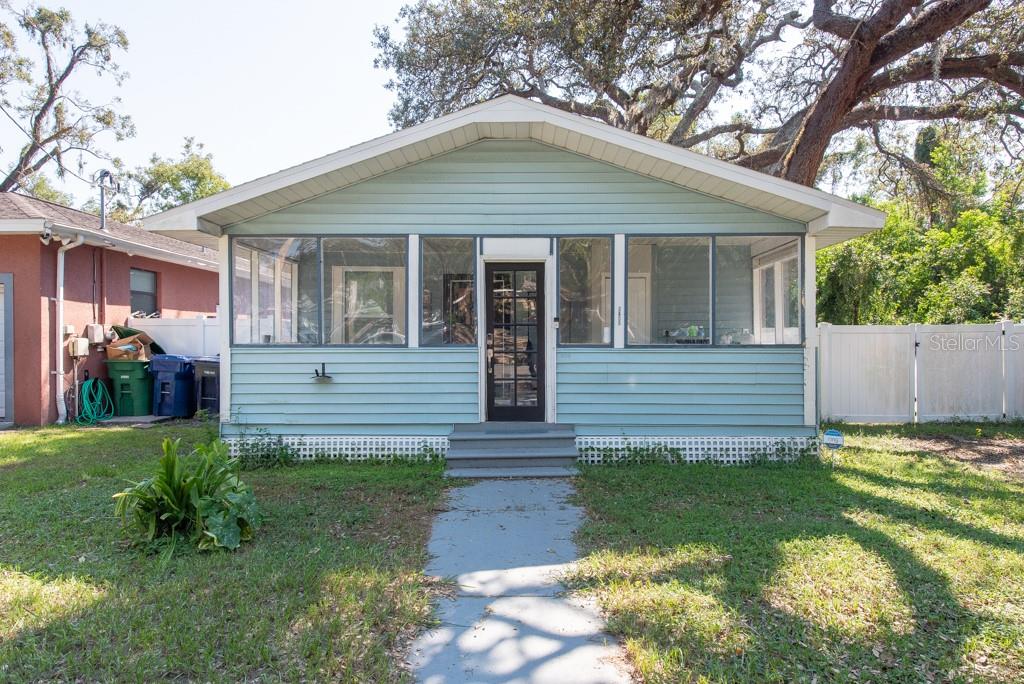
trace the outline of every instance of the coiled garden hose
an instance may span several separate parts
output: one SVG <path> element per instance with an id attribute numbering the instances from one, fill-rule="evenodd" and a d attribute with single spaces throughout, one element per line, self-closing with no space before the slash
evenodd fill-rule
<path id="1" fill-rule="evenodd" d="M 81 409 L 75 421 L 81 425 L 94 425 L 99 421 L 108 419 L 113 416 L 113 403 L 105 384 L 96 378 L 90 378 L 85 380 L 81 388 Z"/>

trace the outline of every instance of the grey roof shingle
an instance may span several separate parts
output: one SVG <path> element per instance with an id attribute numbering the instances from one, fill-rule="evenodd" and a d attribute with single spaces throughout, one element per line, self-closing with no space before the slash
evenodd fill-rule
<path id="1" fill-rule="evenodd" d="M 99 217 L 89 213 L 18 193 L 10 192 L 0 192 L 0 219 L 43 219 L 69 226 L 95 230 L 100 230 Z M 112 236 L 141 245 L 169 251 L 186 258 L 216 261 L 218 252 L 213 250 L 115 221 L 108 218 L 106 222 L 106 229 Z"/>

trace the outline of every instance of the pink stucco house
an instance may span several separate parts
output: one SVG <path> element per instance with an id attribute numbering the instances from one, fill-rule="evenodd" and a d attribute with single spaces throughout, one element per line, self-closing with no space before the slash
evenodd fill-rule
<path id="1" fill-rule="evenodd" d="M 140 311 L 166 318 L 182 318 L 215 313 L 218 301 L 217 252 L 108 219 L 103 227 L 97 216 L 16 193 L 0 193 L 0 424 L 38 425 L 52 422 L 58 419 L 58 393 L 74 386 L 76 365 L 79 380 L 87 370 L 92 377 L 105 377 L 104 350 L 100 344 L 90 345 L 88 355 L 73 363 L 67 348 L 72 338 L 83 335 L 87 324 L 100 323 L 106 331 L 111 324 L 124 324 L 131 313 Z"/>

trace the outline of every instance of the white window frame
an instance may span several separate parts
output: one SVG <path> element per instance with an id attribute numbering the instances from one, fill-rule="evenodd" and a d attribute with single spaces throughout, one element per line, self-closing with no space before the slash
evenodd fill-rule
<path id="1" fill-rule="evenodd" d="M 259 255 L 266 255 L 273 259 L 274 272 L 272 281 L 274 310 L 272 329 L 272 338 L 279 339 L 282 333 L 282 317 L 283 275 L 286 266 L 291 272 L 291 291 L 292 329 L 293 336 L 297 339 L 298 329 L 298 284 L 297 263 L 273 253 L 235 243 L 232 247 L 230 263 L 230 275 L 233 291 L 237 257 L 241 257 L 249 261 L 249 295 L 250 299 L 249 324 L 250 333 L 248 342 L 239 342 L 235 339 L 235 344 L 270 346 L 278 344 L 294 344 L 294 342 L 278 342 L 264 343 L 259 340 L 259 327 L 260 323 L 259 312 Z M 234 334 L 237 312 L 234 307 L 234 301 L 230 301 L 232 335 Z"/>
<path id="2" fill-rule="evenodd" d="M 800 277 L 800 257 L 798 245 L 788 245 L 758 256 L 753 259 L 753 276 L 752 280 L 754 309 L 753 314 L 755 344 L 767 346 L 780 345 L 800 345 L 800 323 L 795 327 L 787 327 L 785 323 L 786 303 L 784 277 L 786 264 L 791 261 L 796 262 L 798 282 Z M 763 304 L 761 283 L 763 272 L 769 269 L 773 269 L 774 326 L 770 328 L 763 327 Z M 764 332 L 771 329 L 775 341 L 764 342 Z"/>
<path id="3" fill-rule="evenodd" d="M 400 333 L 407 341 L 409 327 L 408 312 L 406 304 L 409 279 L 406 267 L 402 266 L 359 266 L 347 265 L 332 265 L 332 289 L 328 296 L 331 298 L 332 312 L 332 330 L 325 331 L 324 344 L 333 345 L 347 345 L 363 347 L 390 346 L 400 346 L 396 344 L 384 345 L 377 345 L 347 341 L 335 341 L 333 333 L 337 327 L 336 322 L 340 320 L 344 326 L 348 324 L 345 320 L 344 285 L 348 272 L 391 272 L 394 279 L 394 293 L 392 305 L 394 312 L 392 319 L 398 316 L 400 312 L 405 315 L 405 332 Z"/>

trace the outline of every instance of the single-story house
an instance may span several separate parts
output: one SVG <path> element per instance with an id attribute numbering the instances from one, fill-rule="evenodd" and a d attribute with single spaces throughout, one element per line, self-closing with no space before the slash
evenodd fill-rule
<path id="1" fill-rule="evenodd" d="M 780 443 L 812 445 L 817 435 L 814 282 L 815 250 L 881 227 L 884 214 L 851 201 L 672 146 L 518 97 L 505 96 L 255 180 L 144 220 L 149 230 L 219 242 L 221 301 L 231 304 L 222 344 L 222 433 L 233 439 L 258 429 L 282 437 L 304 453 L 404 454 L 426 446 L 444 452 L 454 429 L 520 421 L 573 426 L 577 444 L 588 454 L 645 444 L 665 445 L 690 458 L 738 459 Z"/>
<path id="2" fill-rule="evenodd" d="M 85 336 L 88 324 L 100 324 L 105 332 L 111 324 L 123 324 L 132 312 L 169 318 L 216 314 L 218 300 L 216 251 L 109 220 L 101 227 L 98 216 L 16 193 L 0 193 L 0 424 L 38 425 L 53 422 L 73 414 L 73 389 L 88 371 L 91 377 L 106 377 L 102 344 L 90 344 L 86 356 L 70 356 L 70 341 Z"/>

